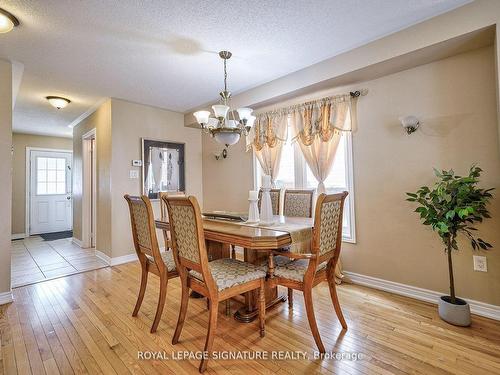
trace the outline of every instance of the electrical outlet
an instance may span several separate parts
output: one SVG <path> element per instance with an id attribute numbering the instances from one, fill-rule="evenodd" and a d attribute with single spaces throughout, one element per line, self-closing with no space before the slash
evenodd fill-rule
<path id="1" fill-rule="evenodd" d="M 474 271 L 487 272 L 487 258 L 484 256 L 480 256 L 474 255 L 473 257 Z"/>
<path id="2" fill-rule="evenodd" d="M 129 173 L 129 178 L 132 179 L 138 179 L 139 177 L 139 171 L 137 170 L 130 170 Z"/>

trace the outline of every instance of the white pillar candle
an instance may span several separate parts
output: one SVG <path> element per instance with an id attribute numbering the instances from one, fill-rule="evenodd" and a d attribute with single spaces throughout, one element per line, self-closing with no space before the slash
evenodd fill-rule
<path id="1" fill-rule="evenodd" d="M 267 175 L 263 175 L 262 178 L 262 186 L 265 188 L 271 188 L 271 176 Z"/>
<path id="2" fill-rule="evenodd" d="M 259 192 L 257 191 L 249 191 L 249 200 L 258 200 L 258 196 Z"/>

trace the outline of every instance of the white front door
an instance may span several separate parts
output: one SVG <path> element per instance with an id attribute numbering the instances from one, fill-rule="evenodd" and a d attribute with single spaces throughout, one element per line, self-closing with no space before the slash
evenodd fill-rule
<path id="1" fill-rule="evenodd" d="M 72 217 L 71 174 L 72 153 L 68 152 L 42 151 L 36 151 L 32 150 L 30 153 L 30 203 L 29 234 L 35 234 L 56 232 L 70 230 L 72 229 Z"/>

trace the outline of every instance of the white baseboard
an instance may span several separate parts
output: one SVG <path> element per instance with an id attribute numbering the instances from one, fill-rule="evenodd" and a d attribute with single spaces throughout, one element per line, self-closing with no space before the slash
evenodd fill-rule
<path id="1" fill-rule="evenodd" d="M 29 237 L 25 234 L 27 233 L 20 233 L 16 234 L 12 234 L 11 236 L 11 240 L 14 240 L 23 239 L 27 237 Z"/>
<path id="2" fill-rule="evenodd" d="M 13 295 L 11 291 L 8 292 L 0 293 L 0 305 L 7 304 L 13 302 Z"/>
<path id="3" fill-rule="evenodd" d="M 109 265 L 110 265 L 111 261 L 111 258 L 109 256 L 102 252 L 98 250 L 95 250 L 95 255 L 104 262 Z"/>
<path id="4" fill-rule="evenodd" d="M 369 287 L 420 300 L 435 304 L 437 304 L 440 297 L 445 294 L 438 292 L 408 285 L 368 276 L 346 271 L 344 273 L 352 283 Z M 497 320 L 500 320 L 500 306 L 489 304 L 482 302 L 463 298 L 469 303 L 472 313 L 485 317 Z"/>
<path id="5" fill-rule="evenodd" d="M 74 237 L 72 237 L 71 242 L 80 247 L 82 247 L 82 241 Z"/>
<path id="6" fill-rule="evenodd" d="M 114 266 L 126 263 L 135 261 L 138 259 L 136 254 L 134 253 L 123 256 L 117 257 L 112 258 L 107 255 L 99 250 L 95 250 L 95 255 L 107 264 L 111 266 Z"/>
<path id="7" fill-rule="evenodd" d="M 132 254 L 130 254 L 123 256 L 111 258 L 111 266 L 114 266 L 122 264 L 131 262 L 136 261 L 138 260 L 136 252 Z"/>

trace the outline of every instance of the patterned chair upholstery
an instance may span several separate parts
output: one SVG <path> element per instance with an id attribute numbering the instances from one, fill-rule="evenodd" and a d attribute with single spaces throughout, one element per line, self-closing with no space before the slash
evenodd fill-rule
<path id="1" fill-rule="evenodd" d="M 176 265 L 174 260 L 172 250 L 167 250 L 169 251 L 162 251 L 160 252 L 161 256 L 162 259 L 167 268 L 167 272 L 172 272 L 176 270 Z M 145 254 L 148 259 L 152 262 L 154 262 L 154 258 L 151 256 L 147 254 Z"/>
<path id="2" fill-rule="evenodd" d="M 159 192 L 160 210 L 161 219 L 168 222 L 168 214 L 166 205 L 165 200 L 164 198 L 174 196 L 185 196 L 185 192 Z M 171 249 L 172 247 L 170 236 L 167 230 L 163 230 L 164 243 L 165 249 Z"/>
<path id="3" fill-rule="evenodd" d="M 272 189 L 271 188 L 270 193 L 273 215 L 280 215 L 280 203 L 281 189 Z M 258 202 L 258 207 L 260 213 L 261 205 L 261 198 L 263 192 L 261 188 L 259 191 Z"/>
<path id="4" fill-rule="evenodd" d="M 286 264 L 279 265 L 277 262 L 274 272 L 274 276 L 292 280 L 300 282 L 304 282 L 304 276 L 306 272 L 309 265 L 309 260 L 305 259 L 298 259 L 291 261 L 284 263 Z M 316 267 L 316 272 L 320 271 L 326 268 L 328 262 L 323 262 Z"/>
<path id="5" fill-rule="evenodd" d="M 224 259 L 219 259 L 209 262 L 210 271 L 219 291 L 255 280 L 266 277 L 266 272 L 251 264 L 230 258 L 222 258 Z M 203 282 L 203 276 L 197 271 L 191 270 L 190 275 Z"/>
<path id="6" fill-rule="evenodd" d="M 312 210 L 313 202 L 314 190 L 286 190 L 284 196 L 284 206 L 283 215 L 291 217 L 312 217 Z"/>

